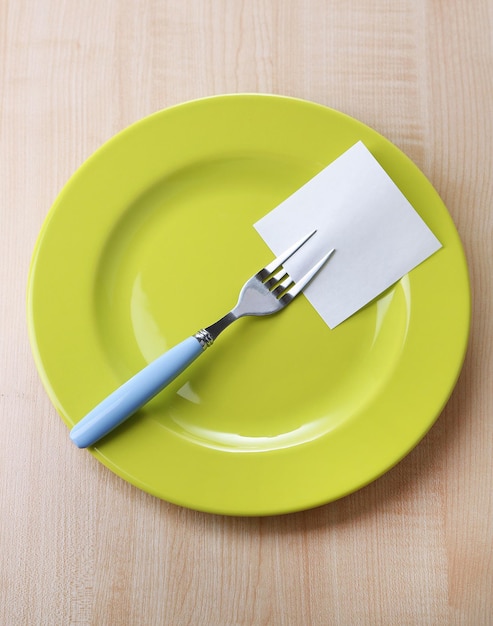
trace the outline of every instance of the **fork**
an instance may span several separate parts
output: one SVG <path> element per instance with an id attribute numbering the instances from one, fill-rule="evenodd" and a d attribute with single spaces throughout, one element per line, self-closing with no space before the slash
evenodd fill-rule
<path id="1" fill-rule="evenodd" d="M 297 282 L 293 281 L 282 265 L 299 250 L 317 231 L 314 230 L 289 248 L 269 264 L 251 277 L 242 287 L 236 306 L 228 313 L 216 322 L 192 335 L 153 361 L 103 400 L 71 429 L 70 438 L 77 447 L 82 448 L 91 446 L 122 423 L 156 395 L 182 372 L 206 349 L 213 344 L 218 335 L 237 319 L 246 316 L 261 316 L 273 314 L 285 308 L 303 290 L 319 271 L 333 253 L 334 248 L 326 254 Z"/>

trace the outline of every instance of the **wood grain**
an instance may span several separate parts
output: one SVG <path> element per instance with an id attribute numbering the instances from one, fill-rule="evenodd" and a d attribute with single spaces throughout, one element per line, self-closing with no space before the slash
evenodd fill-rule
<path id="1" fill-rule="evenodd" d="M 0 327 L 0 501 L 0 624 L 188 625 L 455 625 L 486 626 L 493 623 L 493 391 L 493 288 L 492 223 L 493 171 L 491 143 L 493 120 L 492 34 L 493 4 L 490 0 L 350 0 L 87 0 L 3 0 L 0 6 Z M 423 442 L 398 466 L 370 486 L 338 502 L 307 512 L 265 519 L 225 518 L 181 509 L 138 491 L 68 444 L 66 431 L 44 393 L 30 354 L 25 321 L 25 286 L 33 244 L 51 203 L 68 178 L 93 151 L 120 129 L 152 112 L 184 100 L 224 92 L 268 92 L 297 96 L 337 108 L 371 125 L 402 148 L 428 176 L 446 202 L 463 240 L 472 275 L 473 317 L 470 346 L 461 378 L 443 414 Z"/>

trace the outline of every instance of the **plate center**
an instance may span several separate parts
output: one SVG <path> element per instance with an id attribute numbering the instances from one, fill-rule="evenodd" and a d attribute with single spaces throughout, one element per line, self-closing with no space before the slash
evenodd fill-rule
<path id="1" fill-rule="evenodd" d="M 99 334 L 109 361 L 121 383 L 177 342 L 216 320 L 233 307 L 243 282 L 273 257 L 253 228 L 254 223 L 318 172 L 322 165 L 265 153 L 236 155 L 191 165 L 168 176 L 130 204 L 109 237 L 101 258 L 95 293 L 95 303 Z M 330 330 L 302 296 L 282 313 L 268 318 L 249 318 L 237 321 L 192 366 L 141 411 L 138 419 L 151 419 L 180 436 L 201 445 L 238 451 L 272 450 L 301 444 L 322 436 L 354 417 L 381 389 L 392 372 L 405 339 L 410 303 L 409 283 L 406 279 L 336 329 Z"/>

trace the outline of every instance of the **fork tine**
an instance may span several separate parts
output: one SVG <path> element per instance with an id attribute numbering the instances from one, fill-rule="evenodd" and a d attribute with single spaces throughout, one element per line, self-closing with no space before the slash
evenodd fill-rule
<path id="1" fill-rule="evenodd" d="M 297 296 L 308 284 L 322 268 L 335 251 L 334 247 L 318 261 L 300 280 L 296 282 L 292 288 L 288 289 L 285 295 L 289 295 L 291 299 Z"/>
<path id="2" fill-rule="evenodd" d="M 272 273 L 277 269 L 305 244 L 317 231 L 315 229 L 306 236 L 301 239 L 291 246 L 264 268 L 264 272 L 270 275 Z"/>
<path id="3" fill-rule="evenodd" d="M 264 284 L 271 292 L 276 287 L 285 283 L 287 278 L 291 282 L 292 282 L 286 270 L 282 267 L 280 270 L 272 274 L 272 273 L 269 274 L 267 279 L 262 278 Z"/>
<path id="4" fill-rule="evenodd" d="M 293 285 L 295 281 L 291 277 L 284 269 L 281 271 L 272 278 L 265 283 L 269 288 L 277 294 L 285 291 Z"/>

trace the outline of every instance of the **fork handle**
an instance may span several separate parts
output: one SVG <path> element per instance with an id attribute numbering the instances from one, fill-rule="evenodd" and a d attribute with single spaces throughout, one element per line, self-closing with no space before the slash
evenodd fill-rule
<path id="1" fill-rule="evenodd" d="M 204 351 L 201 343 L 194 335 L 186 339 L 156 359 L 108 396 L 73 427 L 70 433 L 70 438 L 77 447 L 84 448 L 93 445 L 100 439 L 122 423 L 158 393 L 182 372 Z"/>

